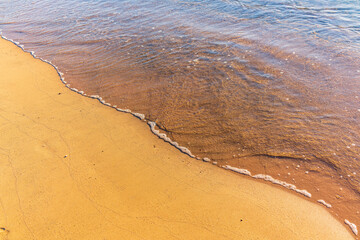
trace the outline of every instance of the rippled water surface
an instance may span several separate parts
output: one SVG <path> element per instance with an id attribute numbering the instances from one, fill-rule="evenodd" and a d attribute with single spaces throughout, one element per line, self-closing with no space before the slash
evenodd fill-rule
<path id="1" fill-rule="evenodd" d="M 333 0 L 294 1 L 288 0 L 201 0 L 166 0 L 162 1 L 118 0 L 91 0 L 27 1 L 0 1 L 0 27 L 2 34 L 25 45 L 25 49 L 35 51 L 37 55 L 56 64 L 72 86 L 91 94 L 100 95 L 109 103 L 145 114 L 146 118 L 153 121 L 174 140 L 187 147 L 197 156 L 209 158 L 221 164 L 229 164 L 259 173 L 266 173 L 313 191 L 314 196 L 327 197 L 327 200 L 360 223 L 360 217 L 357 211 L 360 207 L 360 162 L 360 4 L 358 0 L 337 1 Z"/>

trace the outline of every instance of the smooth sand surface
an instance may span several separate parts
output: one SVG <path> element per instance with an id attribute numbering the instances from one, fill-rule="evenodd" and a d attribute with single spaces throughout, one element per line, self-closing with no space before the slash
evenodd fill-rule
<path id="1" fill-rule="evenodd" d="M 10 42 L 0 39 L 0 227 L 5 228 L 0 234 L 3 239 L 162 239 L 347 239 L 353 239 L 352 234 L 322 207 L 282 190 L 232 173 L 186 156 L 151 133 L 148 125 L 128 114 L 120 113 L 101 104 L 96 100 L 84 97 L 68 89 L 62 84 L 56 71 L 51 65 L 35 59 Z"/>

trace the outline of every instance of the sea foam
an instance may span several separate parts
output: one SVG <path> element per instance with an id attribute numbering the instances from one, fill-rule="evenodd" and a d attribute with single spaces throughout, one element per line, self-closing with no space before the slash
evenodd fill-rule
<path id="1" fill-rule="evenodd" d="M 155 122 L 149 121 L 148 123 L 152 132 L 160 138 L 169 143 L 178 149 L 182 152 L 188 155 L 193 158 L 195 158 L 195 157 L 188 148 L 180 146 L 177 142 L 171 140 L 166 134 L 162 133 L 160 133 L 160 131 L 155 128 L 156 124 Z"/>
<path id="2" fill-rule="evenodd" d="M 328 208 L 331 208 L 332 206 L 332 205 L 328 203 L 321 199 L 320 199 L 316 201 L 322 204 Z"/>
<path id="3" fill-rule="evenodd" d="M 263 180 L 271 182 L 275 184 L 280 185 L 290 190 L 292 190 L 305 196 L 311 198 L 312 194 L 305 190 L 296 189 L 298 188 L 295 185 L 276 179 L 269 175 L 260 174 L 252 175 L 251 172 L 245 169 L 242 169 L 230 166 L 231 165 L 227 165 L 223 168 L 245 175 L 250 176 L 257 179 L 263 179 Z"/>
<path id="4" fill-rule="evenodd" d="M 344 220 L 345 224 L 347 224 L 355 235 L 359 235 L 358 234 L 357 226 L 353 223 L 352 223 L 346 219 Z"/>

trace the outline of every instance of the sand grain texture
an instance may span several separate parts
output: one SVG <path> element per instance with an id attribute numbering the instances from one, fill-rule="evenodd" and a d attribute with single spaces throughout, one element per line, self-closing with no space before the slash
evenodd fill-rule
<path id="1" fill-rule="evenodd" d="M 101 104 L 96 100 L 84 97 L 67 89 L 60 81 L 57 73 L 52 66 L 34 58 L 10 42 L 0 39 L 0 219 L 0 226 L 10 231 L 0 233 L 0 237 L 11 240 L 20 239 L 164 239 L 352 239 L 350 232 L 330 215 L 324 208 L 281 190 L 231 173 L 207 163 L 191 159 L 152 134 L 147 125 L 129 114 L 123 114 Z"/>

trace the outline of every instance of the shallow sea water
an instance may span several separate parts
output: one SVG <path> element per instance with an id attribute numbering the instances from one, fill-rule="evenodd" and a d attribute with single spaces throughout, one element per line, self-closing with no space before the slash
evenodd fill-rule
<path id="1" fill-rule="evenodd" d="M 70 85 L 89 94 L 100 95 L 105 101 L 122 108 L 145 114 L 147 120 L 156 122 L 157 126 L 173 140 L 190 149 L 193 154 L 201 158 L 207 157 L 221 165 L 229 165 L 250 170 L 253 174 L 267 174 L 311 192 L 315 201 L 320 198 L 332 204 L 331 212 L 340 219 L 346 218 L 360 225 L 360 161 L 360 2 L 356 0 L 335 1 L 331 0 L 300 1 L 282 0 L 244 0 L 183 0 L 146 1 L 98 0 L 15 1 L 0 1 L 0 29 L 3 35 L 21 43 L 30 51 L 58 66 Z"/>

